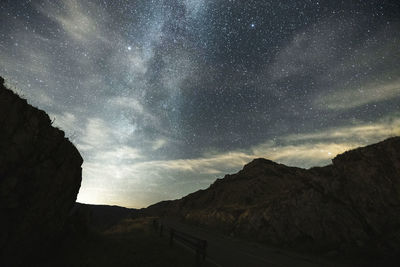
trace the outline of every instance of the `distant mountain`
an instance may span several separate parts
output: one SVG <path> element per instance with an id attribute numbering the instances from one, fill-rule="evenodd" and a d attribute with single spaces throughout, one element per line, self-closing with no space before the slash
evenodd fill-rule
<path id="1" fill-rule="evenodd" d="M 99 205 L 76 203 L 75 205 L 74 212 L 78 212 L 86 218 L 86 222 L 82 222 L 89 225 L 86 225 L 93 230 L 102 231 L 107 229 L 125 219 L 129 219 L 136 218 L 140 215 L 140 210 L 127 208 L 118 206 Z"/>
<path id="2" fill-rule="evenodd" d="M 400 137 L 393 137 L 382 142 L 346 152 L 335 157 L 331 165 L 306 169 L 285 166 L 266 159 L 255 159 L 236 174 L 226 176 L 222 179 L 218 179 L 208 188 L 188 195 L 178 200 L 161 202 L 148 207 L 147 212 L 161 216 L 178 216 L 184 221 L 221 230 L 227 234 L 243 236 L 272 244 L 288 246 L 309 251 L 351 253 L 366 252 L 394 254 L 400 252 Z"/>

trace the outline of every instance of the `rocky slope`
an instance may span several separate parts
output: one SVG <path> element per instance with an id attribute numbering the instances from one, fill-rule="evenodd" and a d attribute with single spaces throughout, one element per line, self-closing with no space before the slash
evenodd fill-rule
<path id="1" fill-rule="evenodd" d="M 88 227 L 89 227 L 93 230 L 100 232 L 105 230 L 119 223 L 124 220 L 137 218 L 141 215 L 140 210 L 127 208 L 118 206 L 99 205 L 76 203 L 74 209 L 75 210 L 80 210 L 80 212 L 86 214 Z"/>
<path id="2" fill-rule="evenodd" d="M 230 234 L 254 238 L 265 242 L 321 252 L 325 251 L 351 253 L 366 252 L 394 254 L 400 252 L 400 137 L 394 137 L 379 143 L 349 151 L 337 156 L 332 160 L 333 164 L 323 167 L 305 169 L 290 167 L 264 159 L 256 159 L 248 164 L 236 174 L 227 176 L 214 182 L 208 189 L 195 192 L 179 200 L 161 202 L 149 207 L 146 211 L 163 216 L 178 216 L 187 221 L 218 229 Z"/>
<path id="3" fill-rule="evenodd" d="M 0 77 L 0 219 L 0 265 L 5 264 L 19 265 L 42 251 L 60 235 L 68 215 L 75 202 L 81 183 L 81 170 L 82 158 L 76 148 L 64 136 L 64 132 L 51 126 L 51 122 L 48 115 L 43 111 L 33 107 L 4 86 L 4 80 Z"/>

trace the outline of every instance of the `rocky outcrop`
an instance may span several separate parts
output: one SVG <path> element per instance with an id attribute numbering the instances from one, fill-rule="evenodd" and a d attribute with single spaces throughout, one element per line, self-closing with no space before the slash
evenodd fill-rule
<path id="1" fill-rule="evenodd" d="M 4 86 L 4 80 L 0 77 L 0 219 L 0 265 L 6 266 L 22 264 L 24 260 L 37 254 L 58 237 L 63 228 L 67 217 L 76 200 L 81 182 L 81 165 L 83 161 L 79 153 L 69 140 L 64 137 L 64 132 L 51 126 L 51 122 L 48 115 L 43 111 L 33 107 Z"/>
<path id="2" fill-rule="evenodd" d="M 248 164 L 236 174 L 219 179 L 207 189 L 198 191 L 179 200 L 162 202 L 149 207 L 148 212 L 167 216 L 176 215 L 187 221 L 222 230 L 227 233 L 254 238 L 264 242 L 323 252 L 332 251 L 348 253 L 359 252 L 388 253 L 392 254 L 400 252 L 400 137 L 394 137 L 380 143 L 352 150 L 339 155 L 332 160 L 333 164 L 328 166 L 305 169 L 290 167 L 264 159 L 256 159 Z"/>

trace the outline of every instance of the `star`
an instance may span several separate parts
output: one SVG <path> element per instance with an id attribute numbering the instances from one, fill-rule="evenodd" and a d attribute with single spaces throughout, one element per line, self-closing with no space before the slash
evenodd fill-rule
<path id="1" fill-rule="evenodd" d="M 286 164 L 305 168 L 329 164 L 330 159 L 345 148 L 382 140 L 399 132 L 399 83 L 400 65 L 395 48 L 399 46 L 397 0 L 373 1 L 307 1 L 307 5 L 299 1 L 207 1 L 203 0 L 169 1 L 123 1 L 67 0 L 60 6 L 44 0 L 42 5 L 28 5 L 23 1 L 0 1 L 0 17 L 5 18 L 0 27 L 0 74 L 17 86 L 30 102 L 49 113 L 77 146 L 85 161 L 83 181 L 78 200 L 91 203 L 118 203 L 123 206 L 143 207 L 164 199 L 170 199 L 208 186 L 212 175 L 221 176 L 238 171 L 246 159 L 257 157 L 274 157 Z"/>

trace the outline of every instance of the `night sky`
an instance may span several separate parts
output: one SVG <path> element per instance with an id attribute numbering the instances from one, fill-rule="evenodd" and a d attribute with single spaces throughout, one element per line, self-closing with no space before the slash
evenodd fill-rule
<path id="1" fill-rule="evenodd" d="M 216 179 L 237 171 L 254 158 L 263 157 L 292 166 L 306 167 L 327 165 L 336 154 L 351 148 L 376 142 L 400 133 L 400 2 L 380 0 L 336 1 L 142 0 L 138 1 L 108 0 L 50 0 L 46 1 L 0 0 L 0 73 L 11 87 L 32 104 L 46 111 L 54 122 L 78 148 L 84 158 L 82 186 L 78 198 L 80 202 L 112 204 L 140 208 L 161 200 L 179 198 L 198 189 L 205 188 Z"/>

